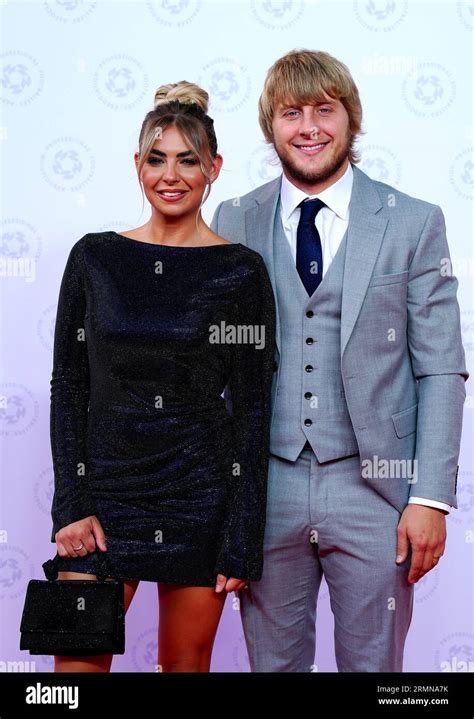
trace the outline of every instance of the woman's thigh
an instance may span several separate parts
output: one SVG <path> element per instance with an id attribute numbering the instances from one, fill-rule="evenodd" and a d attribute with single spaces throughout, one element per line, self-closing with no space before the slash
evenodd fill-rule
<path id="1" fill-rule="evenodd" d="M 125 613 L 127 612 L 139 583 L 139 580 L 122 580 L 124 585 L 124 607 Z M 81 573 L 69 571 L 58 571 L 58 580 L 97 580 L 96 575 L 85 573 Z M 112 577 L 107 577 L 106 581 L 115 579 Z"/>
<path id="2" fill-rule="evenodd" d="M 206 650 L 212 647 L 224 605 L 227 594 L 225 590 L 217 593 L 214 587 L 200 587 L 158 583 L 159 609 L 159 640 L 160 652 L 166 653 L 171 652 L 178 655 L 192 651 Z"/>

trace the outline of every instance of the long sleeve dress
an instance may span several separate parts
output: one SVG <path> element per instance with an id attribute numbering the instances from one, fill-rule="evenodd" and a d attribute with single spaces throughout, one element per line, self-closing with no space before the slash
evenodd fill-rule
<path id="1" fill-rule="evenodd" d="M 217 574 L 258 581 L 262 574 L 275 324 L 274 296 L 262 255 L 239 243 L 192 247 L 149 244 L 110 231 L 86 234 L 72 246 L 61 283 L 55 329 L 51 398 L 50 431 L 55 483 L 52 507 L 52 543 L 60 528 L 91 515 L 97 515 L 106 535 L 109 575 L 118 578 L 213 587 Z M 98 548 L 85 556 L 58 558 L 58 569 L 95 574 Z M 228 412 L 223 394 L 226 387 L 230 390 L 232 414 Z"/>

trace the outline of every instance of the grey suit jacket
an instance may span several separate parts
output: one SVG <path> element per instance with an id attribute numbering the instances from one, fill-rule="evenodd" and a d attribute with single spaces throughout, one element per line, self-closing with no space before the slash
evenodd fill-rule
<path id="1" fill-rule="evenodd" d="M 412 475 L 410 494 L 457 506 L 456 493 L 458 463 L 467 372 L 460 328 L 460 313 L 456 297 L 458 282 L 456 278 L 443 272 L 449 254 L 444 217 L 439 206 L 411 197 L 384 183 L 373 180 L 353 164 L 354 173 L 347 238 L 341 317 L 341 368 L 347 405 L 358 443 L 361 459 L 381 468 L 380 459 L 411 461 L 416 470 Z M 260 253 L 265 261 L 276 297 L 276 281 L 273 259 L 273 220 L 281 184 L 281 176 L 239 197 L 220 202 L 210 225 L 213 231 L 228 240 L 241 243 Z M 277 302 L 276 348 L 272 400 L 277 390 L 281 332 Z M 368 481 L 377 481 L 379 490 L 384 493 L 383 480 L 387 485 L 387 499 L 393 500 L 386 477 L 368 477 Z"/>

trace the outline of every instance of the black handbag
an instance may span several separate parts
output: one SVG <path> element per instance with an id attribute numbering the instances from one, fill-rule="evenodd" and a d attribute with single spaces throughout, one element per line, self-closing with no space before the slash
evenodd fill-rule
<path id="1" fill-rule="evenodd" d="M 20 627 L 21 634 L 20 649 L 29 650 L 30 654 L 71 656 L 105 654 L 125 654 L 125 644 L 124 583 L 120 580 L 106 580 L 108 574 L 105 553 L 96 549 L 98 562 L 97 580 L 58 580 L 57 562 L 61 559 L 58 554 L 53 560 L 46 561 L 42 566 L 48 581 L 36 579 L 29 580 Z"/>

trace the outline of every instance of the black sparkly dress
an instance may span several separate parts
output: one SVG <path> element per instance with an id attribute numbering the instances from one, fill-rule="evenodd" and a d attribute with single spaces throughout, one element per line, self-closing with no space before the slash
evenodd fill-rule
<path id="1" fill-rule="evenodd" d="M 146 243 L 111 232 L 88 233 L 72 246 L 60 288 L 55 330 L 51 396 L 51 443 L 55 481 L 52 509 L 52 543 L 59 528 L 91 515 L 96 515 L 106 534 L 109 575 L 119 579 L 133 579 L 200 586 L 214 586 L 217 574 L 256 581 L 262 574 L 275 323 L 274 295 L 262 255 L 238 243 L 196 247 L 177 247 Z M 58 558 L 58 569 L 95 574 L 98 550 L 85 556 Z M 231 412 L 223 395 L 226 385 L 230 392 Z"/>

